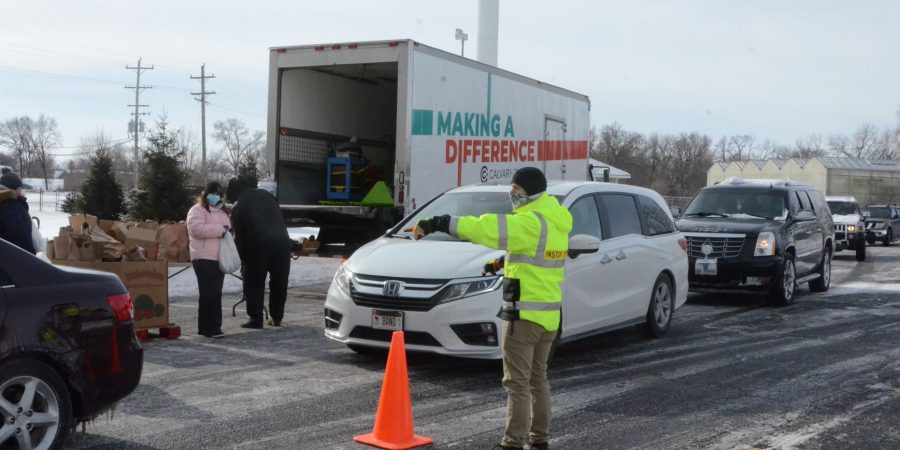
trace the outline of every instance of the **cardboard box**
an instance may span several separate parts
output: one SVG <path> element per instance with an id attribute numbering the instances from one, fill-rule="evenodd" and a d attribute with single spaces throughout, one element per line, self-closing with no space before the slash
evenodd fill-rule
<path id="1" fill-rule="evenodd" d="M 128 291 L 134 304 L 133 316 L 135 328 L 141 329 L 163 327 L 169 325 L 168 297 L 168 270 L 166 261 L 124 262 L 83 262 L 52 260 L 53 264 L 110 272 L 118 276 Z"/>
<path id="2" fill-rule="evenodd" d="M 69 217 L 69 222 L 72 229 L 75 234 L 81 234 L 84 224 L 86 223 L 91 226 L 99 226 L 97 217 L 89 214 L 79 214 L 77 215 L 73 215 Z"/>
<path id="3" fill-rule="evenodd" d="M 158 245 L 157 236 L 157 230 L 136 227 L 128 230 L 127 229 L 125 242 L 124 242 L 126 249 L 134 245 L 139 246 L 144 249 L 145 255 L 148 261 L 155 261 L 157 258 Z"/>

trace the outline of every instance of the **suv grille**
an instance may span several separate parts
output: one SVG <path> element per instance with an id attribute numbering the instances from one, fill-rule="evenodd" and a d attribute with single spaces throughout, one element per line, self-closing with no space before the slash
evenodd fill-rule
<path id="1" fill-rule="evenodd" d="M 835 231 L 842 232 L 844 232 L 846 229 L 846 225 L 842 224 L 835 224 L 834 227 L 835 227 Z"/>
<path id="2" fill-rule="evenodd" d="M 694 235 L 686 235 L 688 243 L 688 252 L 691 257 L 700 258 L 735 258 L 740 255 L 745 239 L 745 235 L 710 236 Z M 704 244 L 709 244 L 712 250 L 708 255 L 703 253 L 703 248 Z"/>

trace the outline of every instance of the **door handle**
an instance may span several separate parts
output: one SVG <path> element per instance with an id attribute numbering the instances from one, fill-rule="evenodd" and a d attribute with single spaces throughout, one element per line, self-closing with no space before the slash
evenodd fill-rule
<path id="1" fill-rule="evenodd" d="M 600 261 L 601 264 L 607 264 L 613 261 L 607 254 L 604 254 L 602 259 Z"/>
<path id="2" fill-rule="evenodd" d="M 623 260 L 627 258 L 627 254 L 623 253 L 625 252 L 620 251 L 620 253 L 614 258 L 617 260 Z"/>

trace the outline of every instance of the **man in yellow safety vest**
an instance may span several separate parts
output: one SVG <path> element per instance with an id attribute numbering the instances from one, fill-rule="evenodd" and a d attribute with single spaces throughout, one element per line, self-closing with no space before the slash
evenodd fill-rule
<path id="1" fill-rule="evenodd" d="M 493 273 L 504 268 L 503 300 L 499 316 L 504 321 L 502 346 L 504 374 L 502 383 L 508 394 L 506 433 L 498 447 L 502 449 L 524 449 L 527 442 L 531 449 L 549 449 L 550 395 L 547 374 L 547 360 L 561 321 L 561 284 L 564 278 L 564 264 L 568 248 L 568 235 L 572 227 L 572 218 L 568 210 L 546 192 L 547 182 L 543 173 L 533 166 L 518 169 L 513 177 L 510 197 L 513 204 L 513 215 L 487 214 L 479 216 L 437 216 L 419 221 L 413 229 L 414 238 L 419 239 L 430 233 L 441 231 L 470 242 L 506 251 L 506 256 L 485 264 L 485 271 Z"/>

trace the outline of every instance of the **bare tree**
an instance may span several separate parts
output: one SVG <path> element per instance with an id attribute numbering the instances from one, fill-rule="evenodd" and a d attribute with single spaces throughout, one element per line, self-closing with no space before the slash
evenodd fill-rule
<path id="1" fill-rule="evenodd" d="M 233 172 L 237 172 L 238 167 L 248 156 L 258 160 L 263 152 L 265 132 L 259 131 L 251 132 L 241 120 L 231 118 L 224 121 L 218 121 L 214 123 L 214 130 L 213 137 L 223 145 L 222 153 L 225 160 L 231 167 Z"/>
<path id="2" fill-rule="evenodd" d="M 51 149 L 59 144 L 61 137 L 56 119 L 41 114 L 33 124 L 31 138 L 31 146 L 34 157 L 40 166 L 44 181 L 44 189 L 49 189 L 48 178 L 48 173 L 53 163 L 53 158 L 50 152 Z"/>
<path id="3" fill-rule="evenodd" d="M 32 118 L 25 116 L 10 119 L 0 123 L 0 146 L 6 147 L 11 151 L 15 166 L 15 170 L 23 177 L 27 177 L 32 156 L 31 143 L 31 136 L 33 125 Z"/>
<path id="4" fill-rule="evenodd" d="M 825 143 L 824 137 L 820 134 L 813 133 L 798 138 L 795 142 L 794 148 L 787 155 L 778 157 L 787 158 L 813 158 L 827 156 L 828 152 Z"/>
<path id="5" fill-rule="evenodd" d="M 78 147 L 79 153 L 73 162 L 73 169 L 78 169 L 85 170 L 90 167 L 90 160 L 100 156 L 109 156 L 113 164 L 113 171 L 119 173 L 126 173 L 132 171 L 132 163 L 130 154 L 130 150 L 125 147 L 123 143 L 114 141 L 111 137 L 102 131 L 97 131 L 94 135 L 82 136 Z"/>
<path id="6" fill-rule="evenodd" d="M 731 160 L 736 161 L 740 161 L 754 159 L 754 152 L 756 148 L 756 139 L 753 135 L 745 134 L 743 135 L 733 135 L 729 137 L 728 141 L 731 151 Z"/>

